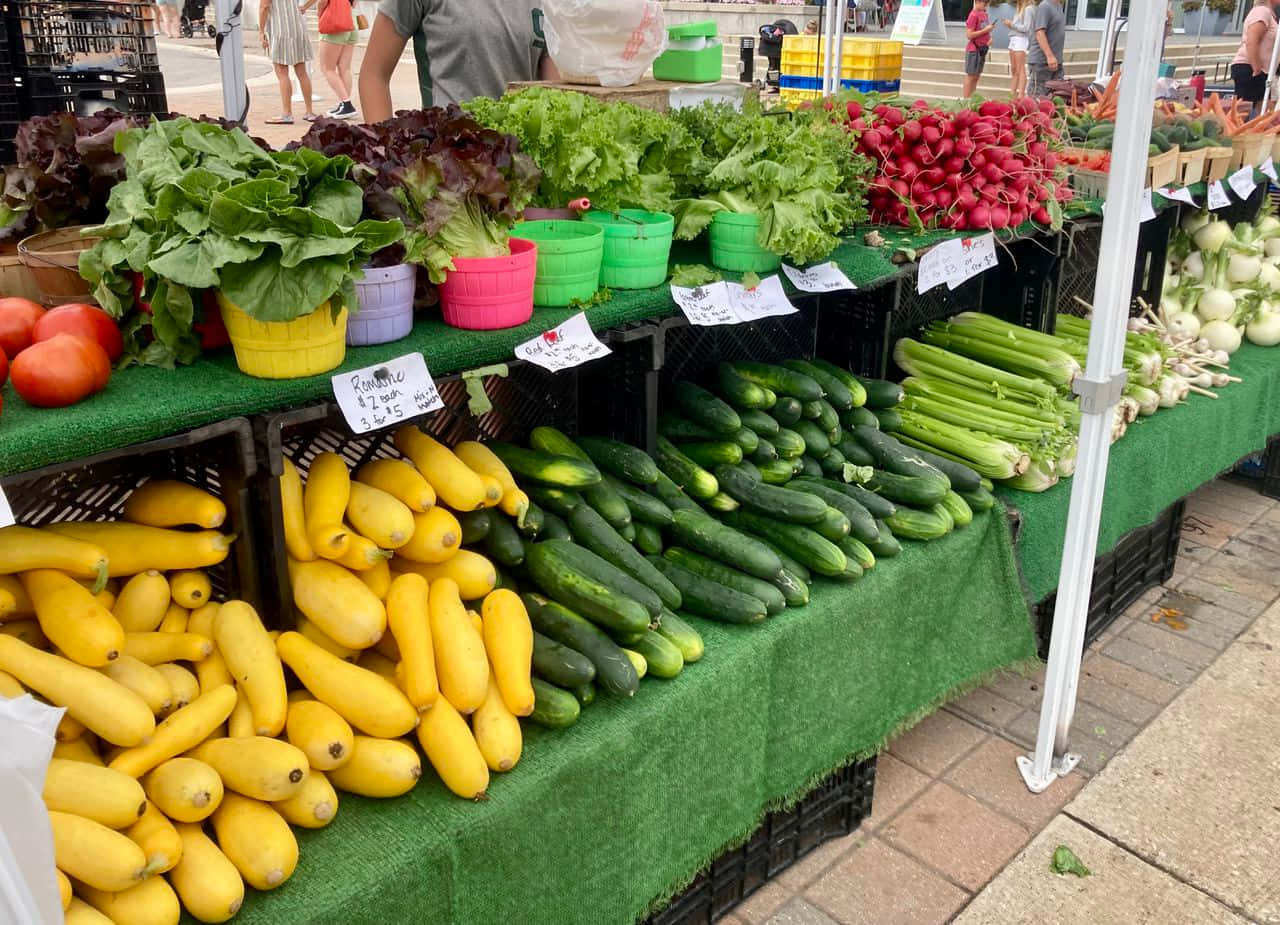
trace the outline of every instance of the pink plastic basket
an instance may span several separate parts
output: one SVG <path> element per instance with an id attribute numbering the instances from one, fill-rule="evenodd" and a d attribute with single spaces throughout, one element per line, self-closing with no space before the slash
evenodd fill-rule
<path id="1" fill-rule="evenodd" d="M 519 325 L 531 319 L 533 308 L 533 293 L 537 262 L 537 249 L 534 242 L 514 237 L 509 239 L 510 254 L 505 256 L 476 258 L 454 258 L 455 270 L 447 272 L 445 280 L 439 287 L 443 319 L 449 325 L 464 329 L 483 330 L 505 328 Z"/>

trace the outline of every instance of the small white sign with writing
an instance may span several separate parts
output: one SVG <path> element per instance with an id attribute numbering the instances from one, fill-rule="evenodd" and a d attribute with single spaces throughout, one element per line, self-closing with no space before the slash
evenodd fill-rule
<path id="1" fill-rule="evenodd" d="M 1224 208 L 1230 205 L 1230 200 L 1220 180 L 1215 180 L 1208 186 L 1207 201 L 1207 209 L 1214 210 Z"/>
<path id="2" fill-rule="evenodd" d="M 1228 182 L 1232 189 L 1241 200 L 1247 199 L 1255 190 L 1257 185 L 1253 177 L 1255 169 L 1251 166 L 1245 166 L 1236 171 L 1228 178 Z"/>
<path id="3" fill-rule="evenodd" d="M 963 239 L 959 241 L 959 269 L 957 274 L 947 280 L 948 287 L 953 290 L 966 281 L 983 272 L 996 266 L 998 261 L 995 246 L 994 234 L 987 234 L 974 238 Z"/>
<path id="4" fill-rule="evenodd" d="M 958 272 L 960 241 L 956 239 L 942 242 L 929 250 L 920 258 L 917 275 L 917 293 L 922 294 L 943 283 L 948 283 Z"/>
<path id="5" fill-rule="evenodd" d="M 598 339 L 593 332 L 584 312 L 579 312 L 558 326 L 516 347 L 515 356 L 555 373 L 610 354 L 611 350 Z"/>
<path id="6" fill-rule="evenodd" d="M 1140 224 L 1150 221 L 1156 218 L 1152 197 L 1152 190 L 1145 189 L 1140 203 L 1139 214 L 1139 220 Z M 1104 200 L 1102 204 L 1102 211 L 1105 216 L 1107 209 L 1107 202 Z"/>
<path id="7" fill-rule="evenodd" d="M 1161 196 L 1167 200 L 1174 201 L 1180 201 L 1192 206 L 1196 205 L 1193 195 L 1187 187 L 1176 189 L 1165 187 L 1158 191 Z"/>
<path id="8" fill-rule="evenodd" d="M 350 428 L 356 433 L 364 433 L 405 421 L 445 407 L 421 353 L 412 353 L 379 364 L 333 376 L 331 380 L 335 397 Z"/>
<path id="9" fill-rule="evenodd" d="M 1272 181 L 1276 182 L 1278 178 L 1276 169 L 1272 157 L 1268 156 L 1258 169 Z"/>
<path id="10" fill-rule="evenodd" d="M 16 524 L 16 519 L 13 513 L 9 502 L 2 488 L 0 488 L 0 528 Z"/>
<path id="11" fill-rule="evenodd" d="M 687 287 L 671 286 L 672 297 L 692 325 L 706 326 L 737 323 L 738 319 L 731 303 L 727 287 L 723 280 L 701 286 Z"/>
<path id="12" fill-rule="evenodd" d="M 853 290 L 857 288 L 833 261 L 803 269 L 798 269 L 784 263 L 781 268 L 796 289 L 806 292 L 820 293 L 841 290 Z"/>
<path id="13" fill-rule="evenodd" d="M 755 288 L 748 289 L 737 283 L 730 282 L 726 283 L 731 303 L 739 321 L 744 323 L 767 317 L 792 314 L 798 311 L 787 297 L 779 276 L 775 274 L 760 281 Z"/>

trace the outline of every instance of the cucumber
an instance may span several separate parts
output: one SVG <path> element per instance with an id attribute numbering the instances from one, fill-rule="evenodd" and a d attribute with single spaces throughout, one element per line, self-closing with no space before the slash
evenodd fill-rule
<path id="1" fill-rule="evenodd" d="M 661 527 L 671 523 L 671 509 L 661 501 L 632 484 L 626 482 L 607 473 L 604 480 L 622 499 L 628 506 L 632 521 Z"/>
<path id="2" fill-rule="evenodd" d="M 585 707 L 591 704 L 595 699 L 597 695 L 597 689 L 594 683 L 589 682 L 575 687 L 571 691 L 581 706 Z"/>
<path id="3" fill-rule="evenodd" d="M 974 512 L 990 511 L 995 505 L 996 498 L 991 492 L 980 486 L 974 491 L 958 491 L 960 495 Z"/>
<path id="4" fill-rule="evenodd" d="M 541 533 L 544 527 L 545 513 L 542 508 L 531 500 L 525 513 L 520 529 L 523 536 L 530 539 L 535 538 Z"/>
<path id="5" fill-rule="evenodd" d="M 879 429 L 888 432 L 896 432 L 902 429 L 902 420 L 899 413 L 895 410 L 891 408 L 873 410 L 873 412 L 878 420 L 880 425 Z"/>
<path id="6" fill-rule="evenodd" d="M 740 511 L 726 516 L 730 525 L 768 539 L 813 571 L 829 577 L 839 577 L 847 570 L 847 559 L 841 549 L 808 527 L 792 523 L 786 523 L 746 511 Z"/>
<path id="7" fill-rule="evenodd" d="M 875 520 L 861 504 L 832 485 L 820 480 L 798 479 L 793 484 L 794 489 L 814 495 L 845 515 L 850 524 L 849 535 L 865 543 L 874 542 L 879 535 Z"/>
<path id="8" fill-rule="evenodd" d="M 564 728 L 576 722 L 580 714 L 580 705 L 577 699 L 572 693 L 545 681 L 538 677 L 532 677 L 531 682 L 535 696 L 535 706 L 528 719 L 539 725 L 550 728 Z"/>
<path id="9" fill-rule="evenodd" d="M 762 478 L 762 473 L 760 468 L 753 462 L 744 459 L 744 461 L 738 464 L 737 467 L 747 473 L 752 478 L 757 480 Z"/>
<path id="10" fill-rule="evenodd" d="M 631 523 L 631 511 L 623 497 L 607 482 L 603 482 L 590 486 L 582 490 L 582 495 L 587 504 L 603 517 L 614 529 L 621 530 Z"/>
<path id="11" fill-rule="evenodd" d="M 949 508 L 940 502 L 930 506 L 926 511 L 940 518 L 946 522 L 948 532 L 954 530 L 956 525 L 954 518 Z"/>
<path id="12" fill-rule="evenodd" d="M 656 526 L 637 521 L 634 525 L 636 532 L 636 537 L 633 543 L 640 552 L 647 555 L 654 555 L 661 554 L 663 550 L 663 542 L 660 530 Z"/>
<path id="13" fill-rule="evenodd" d="M 459 512 L 456 516 L 461 528 L 461 546 L 471 546 L 484 540 L 490 530 L 490 509 L 483 508 L 479 510 L 466 512 Z"/>
<path id="14" fill-rule="evenodd" d="M 879 535 L 877 539 L 866 543 L 871 552 L 880 559 L 896 557 L 901 551 L 901 546 L 886 523 L 879 520 L 875 522 L 878 529 Z"/>
<path id="15" fill-rule="evenodd" d="M 782 574 L 772 582 L 782 593 L 788 607 L 802 607 L 807 605 L 809 601 L 809 587 L 796 573 L 784 568 Z"/>
<path id="16" fill-rule="evenodd" d="M 777 460 L 779 456 L 776 449 L 773 444 L 763 437 L 760 437 L 757 448 L 751 455 L 751 461 L 759 464 L 772 462 Z"/>
<path id="17" fill-rule="evenodd" d="M 812 418 L 825 433 L 832 434 L 840 427 L 840 421 L 836 409 L 824 399 L 815 403 L 818 409 L 818 414 Z"/>
<path id="18" fill-rule="evenodd" d="M 949 484 L 942 478 L 926 478 L 896 474 L 877 469 L 865 487 L 875 493 L 880 494 L 896 503 L 925 507 L 940 502 L 949 489 Z"/>
<path id="19" fill-rule="evenodd" d="M 853 407 L 854 402 L 852 393 L 839 378 L 822 368 L 818 364 L 800 360 L 787 360 L 782 365 L 790 370 L 806 375 L 818 383 L 824 393 L 826 400 L 836 409 L 844 410 Z"/>
<path id="20" fill-rule="evenodd" d="M 953 489 L 959 493 L 978 491 L 982 486 L 981 476 L 967 465 L 941 456 L 915 446 L 907 446 L 903 444 L 906 451 L 914 454 L 939 471 L 946 475 Z"/>
<path id="21" fill-rule="evenodd" d="M 771 440 L 781 458 L 790 459 L 796 458 L 804 454 L 807 448 L 803 437 L 795 431 L 784 427 L 779 429 L 778 433 L 773 436 Z"/>
<path id="22" fill-rule="evenodd" d="M 657 591 L 601 555 L 576 540 L 545 540 L 541 545 L 546 547 L 539 552 L 563 570 L 605 587 L 616 596 L 638 604 L 648 613 L 650 623 L 661 611 L 663 602 Z M 636 634 L 642 631 L 635 621 L 624 621 L 621 626 L 615 619 L 602 624 L 607 631 L 625 634 Z M 634 556 L 639 554 L 615 532 L 614 537 L 625 545 Z M 584 616 L 595 620 L 591 613 L 583 612 Z M 597 515 L 597 529 L 603 522 Z"/>
<path id="23" fill-rule="evenodd" d="M 658 480 L 648 491 L 665 504 L 673 513 L 677 510 L 693 511 L 699 513 L 703 513 L 701 507 L 689 497 L 668 477 L 660 471 Z"/>
<path id="24" fill-rule="evenodd" d="M 684 668 L 683 654 L 675 645 L 655 630 L 647 630 L 641 638 L 631 647 L 643 656 L 647 664 L 649 674 L 657 678 L 668 679 L 677 677 Z"/>
<path id="25" fill-rule="evenodd" d="M 821 428 L 812 421 L 803 419 L 793 424 L 793 429 L 803 440 L 805 444 L 805 451 L 816 458 L 819 458 L 831 449 L 830 441 Z"/>
<path id="26" fill-rule="evenodd" d="M 759 437 L 772 437 L 779 431 L 779 425 L 776 419 L 769 414 L 761 410 L 740 411 L 739 415 L 743 426 L 756 432 Z"/>
<path id="27" fill-rule="evenodd" d="M 596 625 L 561 604 L 532 595 L 523 595 L 534 630 L 587 657 L 595 667 L 597 684 L 609 693 L 631 696 L 638 687 L 638 679 L 630 663 L 617 645 Z"/>
<path id="28" fill-rule="evenodd" d="M 736 530 L 701 512 L 675 511 L 669 534 L 675 543 L 764 580 L 772 580 L 780 574 L 784 565 L 776 553 L 765 544 Z"/>
<path id="29" fill-rule="evenodd" d="M 607 473 L 631 483 L 644 486 L 653 484 L 657 479 L 658 469 L 652 458 L 642 450 L 619 441 L 605 438 L 593 437 L 580 437 L 577 443 L 603 473 Z"/>
<path id="30" fill-rule="evenodd" d="M 759 442 L 759 437 L 754 431 L 746 427 L 742 427 L 734 434 L 733 439 L 742 450 L 746 453 L 752 453 L 758 448 Z"/>
<path id="31" fill-rule="evenodd" d="M 801 401 L 814 401 L 823 397 L 822 387 L 811 377 L 777 365 L 745 361 L 732 363 L 733 368 L 746 379 L 775 392 L 780 396 L 785 395 L 793 397 Z"/>
<path id="32" fill-rule="evenodd" d="M 846 556 L 846 568 L 840 575 L 831 577 L 838 581 L 847 582 L 857 581 L 863 577 L 864 571 L 855 561 Z"/>
<path id="33" fill-rule="evenodd" d="M 820 535 L 832 542 L 837 544 L 849 534 L 850 524 L 849 519 L 839 510 L 833 507 L 828 507 L 826 515 L 822 520 L 812 525 L 812 529 Z"/>
<path id="34" fill-rule="evenodd" d="M 846 462 L 856 466 L 875 466 L 875 459 L 866 448 L 846 432 L 843 437 L 838 443 L 835 448 L 839 450 L 845 458 Z"/>
<path id="35" fill-rule="evenodd" d="M 861 425 L 879 429 L 879 420 L 871 410 L 863 407 L 855 407 L 842 416 L 842 424 L 850 430 L 854 430 Z"/>
<path id="36" fill-rule="evenodd" d="M 500 513 L 494 513 L 490 519 L 491 526 L 485 541 L 486 553 L 489 559 L 501 566 L 512 567 L 520 565 L 525 559 L 525 544 L 512 521 Z"/>
<path id="37" fill-rule="evenodd" d="M 585 655 L 546 636 L 535 630 L 533 637 L 532 669 L 535 674 L 550 683 L 567 688 L 571 688 L 592 682 L 596 676 L 596 667 Z"/>
<path id="38" fill-rule="evenodd" d="M 738 414 L 731 406 L 705 389 L 687 381 L 678 381 L 672 386 L 671 397 L 676 408 L 685 418 L 718 434 L 732 435 L 742 427 Z"/>
<path id="39" fill-rule="evenodd" d="M 898 509 L 894 515 L 885 519 L 885 523 L 896 537 L 900 538 L 929 541 L 940 538 L 950 532 L 952 524 L 950 517 L 944 510 L 940 513 L 932 510 L 928 511 L 904 507 Z"/>
<path id="40" fill-rule="evenodd" d="M 894 407 L 902 401 L 904 393 L 900 385 L 883 380 L 857 377 L 866 391 L 866 396 L 865 406 L 869 409 L 882 409 Z"/>
<path id="41" fill-rule="evenodd" d="M 653 564 L 658 568 L 680 589 L 684 599 L 684 611 L 706 618 L 728 623 L 745 624 L 756 623 L 766 619 L 768 608 L 759 599 L 715 582 L 662 557 L 652 557 Z"/>
<path id="42" fill-rule="evenodd" d="M 764 394 L 764 403 L 761 407 L 761 410 L 767 411 L 771 409 L 777 404 L 778 398 L 777 394 L 767 387 L 761 387 Z"/>
<path id="43" fill-rule="evenodd" d="M 812 581 L 813 577 L 809 569 L 801 563 L 787 554 L 779 548 L 769 543 L 765 543 L 779 558 L 783 565 L 783 572 L 789 573 L 807 587 Z"/>
<path id="44" fill-rule="evenodd" d="M 949 491 L 940 503 L 946 508 L 953 520 L 956 528 L 962 528 L 969 525 L 973 519 L 973 512 L 961 495 L 954 491 Z"/>
<path id="45" fill-rule="evenodd" d="M 678 486 L 688 493 L 690 497 L 700 500 L 710 500 L 719 490 L 718 482 L 711 473 L 699 466 L 678 450 L 676 446 L 663 436 L 658 436 L 657 441 L 657 454 L 656 461 L 660 469 L 664 473 Z"/>
<path id="46" fill-rule="evenodd" d="M 799 460 L 780 459 L 761 464 L 758 468 L 761 480 L 767 484 L 780 486 L 788 484 L 794 476 L 794 463 Z M 802 461 L 808 457 L 801 457 Z"/>
<path id="47" fill-rule="evenodd" d="M 822 412 L 820 403 L 821 399 L 816 401 L 806 402 L 802 402 L 802 419 L 815 420 L 821 416 Z"/>
<path id="48" fill-rule="evenodd" d="M 576 540 L 585 548 L 623 572 L 661 600 L 656 613 L 650 608 L 651 615 L 657 617 L 663 605 L 674 610 L 681 605 L 679 592 L 627 541 L 623 538 L 591 508 L 582 505 L 571 515 L 568 522 Z M 648 602 L 630 591 L 623 592 L 649 607 Z"/>
<path id="49" fill-rule="evenodd" d="M 643 637 L 643 632 L 627 633 L 611 630 L 607 630 L 608 635 L 612 638 L 614 642 L 624 649 L 632 645 Z"/>
<path id="50" fill-rule="evenodd" d="M 877 468 L 903 476 L 926 478 L 945 482 L 948 491 L 951 487 L 949 479 L 939 470 L 923 459 L 914 448 L 905 446 L 891 435 L 880 430 L 862 427 L 854 430 L 854 438 L 865 447 L 875 459 Z"/>
<path id="51" fill-rule="evenodd" d="M 722 491 L 712 498 L 706 501 L 705 505 L 708 510 L 724 513 L 736 510 L 740 507 L 739 502 L 731 496 Z"/>
<path id="52" fill-rule="evenodd" d="M 755 480 L 748 472 L 733 466 L 721 466 L 716 468 L 716 477 L 724 490 L 747 508 L 784 521 L 803 524 L 812 524 L 823 520 L 828 509 L 826 503 L 810 495 Z"/>
<path id="53" fill-rule="evenodd" d="M 877 494 L 864 488 L 860 485 L 847 483 L 838 480 L 812 479 L 806 477 L 804 481 L 810 483 L 816 482 L 828 488 L 838 491 L 856 501 L 867 510 L 872 517 L 879 519 L 891 516 L 895 509 L 895 505 L 891 502 Z"/>
<path id="54" fill-rule="evenodd" d="M 847 461 L 838 448 L 832 447 L 827 453 L 818 459 L 821 471 L 826 475 L 833 478 L 841 478 Z"/>
<path id="55" fill-rule="evenodd" d="M 812 367 L 833 377 L 849 390 L 852 407 L 860 407 L 865 404 L 866 392 L 862 385 L 851 372 L 825 360 L 816 358 L 808 362 Z M 824 384 L 819 379 L 819 385 Z M 831 400 L 829 394 L 827 400 Z"/>
<path id="56" fill-rule="evenodd" d="M 789 396 L 779 396 L 776 404 L 769 412 L 778 424 L 783 427 L 788 427 L 800 419 L 802 415 L 802 405 L 799 400 Z"/>
<path id="57" fill-rule="evenodd" d="M 661 598 L 647 589 L 646 601 L 638 601 L 617 591 L 619 585 L 629 587 L 639 583 L 594 554 L 566 540 L 545 540 L 528 547 L 526 551 L 526 568 L 533 581 L 553 600 L 606 627 L 626 633 L 640 633 L 661 610 Z M 578 564 L 586 561 L 593 574 L 589 575 L 580 568 L 570 567 L 567 561 L 570 557 Z M 607 584 L 593 575 L 608 574 L 613 580 Z"/>
<path id="58" fill-rule="evenodd" d="M 658 622 L 657 632 L 674 644 L 681 654 L 685 665 L 700 660 L 706 650 L 701 636 L 694 627 L 673 611 L 664 611 Z"/>
<path id="59" fill-rule="evenodd" d="M 845 536 L 838 544 L 849 560 L 857 564 L 864 572 L 874 567 L 876 560 L 874 555 L 867 545 L 850 536 Z"/>
<path id="60" fill-rule="evenodd" d="M 806 454 L 793 461 L 792 475 L 793 477 L 806 476 L 813 478 L 825 476 L 824 471 L 820 463 L 815 459 L 806 453 Z"/>
<path id="61" fill-rule="evenodd" d="M 558 515 L 548 513 L 544 515 L 545 523 L 539 538 L 543 540 L 558 539 L 570 540 L 572 535 L 565 520 Z"/>
<path id="62" fill-rule="evenodd" d="M 535 450 L 521 448 L 507 443 L 495 442 L 488 445 L 513 474 L 523 476 L 536 482 L 563 489 L 578 489 L 601 482 L 601 476 L 593 463 L 567 456 L 550 454 Z"/>
<path id="63" fill-rule="evenodd" d="M 984 477 L 981 481 L 981 487 L 986 490 L 990 492 L 994 490 L 994 484 L 991 480 Z"/>
<path id="64" fill-rule="evenodd" d="M 630 511 L 618 493 L 602 481 L 582 488 L 583 498 L 617 529 L 623 529 L 630 521 Z M 534 449 L 544 453 L 575 459 L 595 467 L 587 453 L 566 435 L 555 428 L 543 426 L 532 429 L 529 442 Z"/>
<path id="65" fill-rule="evenodd" d="M 705 468 L 712 469 L 716 466 L 723 464 L 733 464 L 740 463 L 743 458 L 743 449 L 737 442 L 694 442 L 679 444 L 679 450 L 695 463 Z"/>
<path id="66" fill-rule="evenodd" d="M 658 433 L 674 441 L 681 442 L 704 441 L 712 442 L 724 439 L 724 435 L 674 414 L 664 412 L 658 415 L 657 429 Z"/>
<path id="67" fill-rule="evenodd" d="M 524 488 L 532 501 L 546 511 L 562 517 L 566 516 L 585 501 L 578 492 L 534 484 L 530 484 Z"/>
<path id="68" fill-rule="evenodd" d="M 747 574 L 722 563 L 681 547 L 671 547 L 664 552 L 664 558 L 719 584 L 742 592 L 758 599 L 764 603 L 768 614 L 773 615 L 783 610 L 786 605 L 785 597 L 777 587 L 771 583 Z"/>
<path id="69" fill-rule="evenodd" d="M 533 428 L 529 435 L 529 443 L 533 449 L 547 454 L 567 457 L 590 463 L 594 469 L 594 464 L 587 455 L 574 441 L 561 431 L 555 428 L 547 426 L 539 426 Z"/>
<path id="70" fill-rule="evenodd" d="M 629 648 L 623 647 L 622 651 L 631 663 L 637 674 L 637 678 L 644 678 L 648 671 L 648 664 L 644 657 L 638 652 Z"/>
<path id="71" fill-rule="evenodd" d="M 495 589 L 504 589 L 519 592 L 518 582 L 506 571 L 495 566 Z"/>
<path id="72" fill-rule="evenodd" d="M 765 408 L 766 396 L 763 388 L 743 377 L 728 363 L 721 362 L 716 366 L 716 386 L 721 396 L 730 404 L 741 410 Z"/>

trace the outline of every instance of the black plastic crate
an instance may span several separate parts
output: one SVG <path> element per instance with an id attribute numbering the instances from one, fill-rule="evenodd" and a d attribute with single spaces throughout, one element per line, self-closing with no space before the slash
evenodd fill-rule
<path id="1" fill-rule="evenodd" d="M 998 266 L 981 275 L 982 289 L 982 310 L 1027 329 L 1046 332 L 1052 329 L 1053 317 L 1059 298 L 1059 278 L 1063 234 L 1035 234 L 997 247 Z"/>
<path id="2" fill-rule="evenodd" d="M 871 758 L 845 767 L 828 777 L 791 809 L 768 814 L 757 829 L 742 846 L 729 851 L 716 860 L 664 909 L 649 918 L 646 925 L 708 925 L 727 915 L 736 905 L 826 841 L 852 833 L 871 813 L 877 759 Z"/>
<path id="3" fill-rule="evenodd" d="M 127 497 L 136 487 L 151 478 L 175 479 L 217 494 L 227 506 L 227 521 L 220 530 L 237 536 L 226 561 L 206 570 L 218 599 L 241 598 L 261 607 L 262 600 L 256 549 L 251 487 L 257 468 L 250 422 L 238 417 L 144 443 L 4 477 L 0 483 L 19 523 L 33 527 L 64 521 L 99 521 L 119 519 Z"/>
<path id="4" fill-rule="evenodd" d="M 395 429 L 410 423 L 449 446 L 465 440 L 522 440 L 535 425 L 552 425 L 575 434 L 578 420 L 578 381 L 575 369 L 553 374 L 519 360 L 508 365 L 508 376 L 487 375 L 482 382 L 493 408 L 479 417 L 470 413 L 465 379 L 457 374 L 435 380 L 444 409 L 367 434 L 352 434 L 335 402 L 322 402 L 254 419 L 259 458 L 265 461 L 256 485 L 260 516 L 267 519 L 257 527 L 269 546 L 262 550 L 263 586 L 271 604 L 267 611 L 273 624 L 284 627 L 294 624 L 294 610 L 287 572 L 287 555 L 281 528 L 281 506 L 278 479 L 283 470 L 283 458 L 288 457 L 305 477 L 315 456 L 329 450 L 342 456 L 352 470 L 375 458 L 401 457 L 392 440 Z"/>
<path id="5" fill-rule="evenodd" d="M 1215 212 L 1216 217 L 1233 225 L 1242 222 L 1251 222 L 1255 219 L 1268 195 L 1269 185 L 1265 180 L 1257 186 L 1247 199 L 1240 199 L 1227 183 L 1223 184 L 1231 204 Z"/>
<path id="6" fill-rule="evenodd" d="M 1175 206 L 1164 209 L 1153 219 L 1139 225 L 1133 287 L 1131 295 L 1131 315 L 1141 313 L 1140 300 L 1152 307 L 1158 306 L 1163 288 L 1164 276 L 1170 235 L 1176 226 L 1180 215 L 1180 207 Z M 1085 299 L 1092 301 L 1092 294 Z"/>
<path id="7" fill-rule="evenodd" d="M 663 339 L 660 335 L 659 321 L 627 324 L 599 335 L 612 351 L 606 359 L 577 368 L 579 399 L 578 431 L 587 434 L 612 437 L 653 452 L 656 440 L 656 417 L 648 411 L 657 405 L 660 373 L 663 363 Z"/>
<path id="8" fill-rule="evenodd" d="M 1261 481 L 1259 488 L 1262 494 L 1267 497 L 1280 499 L 1280 436 L 1274 436 L 1268 440 L 1263 456 L 1263 469 Z"/>
<path id="9" fill-rule="evenodd" d="M 1126 533 L 1110 552 L 1096 559 L 1087 614 L 1084 643 L 1085 648 L 1104 631 L 1147 590 L 1166 581 L 1172 576 L 1178 551 L 1186 501 L 1179 500 L 1162 512 L 1153 523 Z M 1046 596 L 1035 608 L 1040 656 L 1047 658 L 1057 596 L 1055 592 Z"/>
<path id="10" fill-rule="evenodd" d="M 1056 311 L 1083 317 L 1090 311 L 1086 306 L 1094 301 L 1098 266 L 1100 260 L 1102 226 L 1101 219 L 1092 219 L 1070 222 L 1064 230 L 1061 243 L 1061 264 L 1058 285 L 1058 297 Z M 1052 325 L 1045 330 L 1053 331 Z"/>
<path id="11" fill-rule="evenodd" d="M 86 115 L 109 108 L 128 113 L 163 114 L 169 111 L 163 77 L 160 73 L 86 73 L 28 73 L 25 78 L 26 112 L 27 116 L 44 115 L 63 111 Z"/>
<path id="12" fill-rule="evenodd" d="M 20 0 L 9 4 L 7 15 L 10 23 L 11 59 L 16 66 L 30 72 L 74 73 L 95 72 L 159 72 L 159 61 L 154 31 L 154 8 L 150 4 L 128 0 Z"/>

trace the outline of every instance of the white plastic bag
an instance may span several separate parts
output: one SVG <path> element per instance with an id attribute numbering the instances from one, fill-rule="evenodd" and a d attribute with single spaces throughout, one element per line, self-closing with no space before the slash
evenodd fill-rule
<path id="1" fill-rule="evenodd" d="M 55 740 L 54 734 L 64 710 L 50 707 L 25 696 L 11 699 L 0 697 L 0 922 L 48 925 L 64 922 L 55 869 L 52 834 L 42 794 L 45 779 Z"/>
<path id="2" fill-rule="evenodd" d="M 565 80 L 582 83 L 598 82 L 601 86 L 620 87 L 635 84 L 666 46 L 666 29 L 662 7 L 657 0 L 544 0 L 544 33 L 550 55 Z"/>

